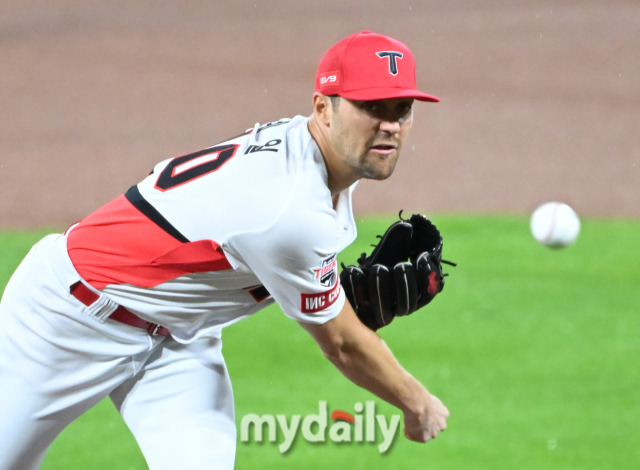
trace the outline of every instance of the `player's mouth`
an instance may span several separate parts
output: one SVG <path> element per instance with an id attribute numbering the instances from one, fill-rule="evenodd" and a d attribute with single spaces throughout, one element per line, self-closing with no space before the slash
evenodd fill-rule
<path id="1" fill-rule="evenodd" d="M 383 155 L 386 155 L 391 154 L 397 150 L 397 145 L 392 144 L 382 143 L 383 144 L 379 144 L 371 146 L 371 150 L 375 153 Z"/>

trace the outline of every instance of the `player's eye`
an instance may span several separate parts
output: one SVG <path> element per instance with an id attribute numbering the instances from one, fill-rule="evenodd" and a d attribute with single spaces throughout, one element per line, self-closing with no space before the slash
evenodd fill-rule
<path id="1" fill-rule="evenodd" d="M 386 121 L 406 121 L 411 115 L 413 103 L 412 99 L 408 100 L 385 100 L 361 101 L 356 103 L 357 107 L 372 117 Z"/>
<path id="2" fill-rule="evenodd" d="M 413 103 L 412 101 L 410 102 L 402 102 L 398 104 L 397 111 L 400 116 L 405 117 L 411 113 L 413 107 Z"/>
<path id="3" fill-rule="evenodd" d="M 361 103 L 361 108 L 368 113 L 374 115 L 378 114 L 380 112 L 381 106 L 379 102 L 377 101 L 365 101 Z"/>

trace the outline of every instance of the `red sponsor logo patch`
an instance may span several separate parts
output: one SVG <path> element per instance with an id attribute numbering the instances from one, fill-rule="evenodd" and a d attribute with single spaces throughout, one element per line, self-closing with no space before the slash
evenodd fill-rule
<path id="1" fill-rule="evenodd" d="M 314 313 L 325 309 L 332 305 L 336 301 L 339 296 L 341 289 L 340 283 L 337 281 L 334 287 L 326 291 L 313 294 L 307 294 L 305 293 L 301 294 L 301 311 L 304 313 Z"/>
<path id="2" fill-rule="evenodd" d="M 322 286 L 327 287 L 332 287 L 335 283 L 338 276 L 337 273 L 337 264 L 336 253 L 328 258 L 322 261 L 322 267 L 314 269 L 314 277 Z"/>
<path id="3" fill-rule="evenodd" d="M 327 261 L 327 264 L 322 266 L 321 268 L 315 269 L 314 270 L 315 278 L 316 280 L 320 280 L 332 271 L 337 268 L 337 261 L 334 257 L 333 259 Z"/>
<path id="4" fill-rule="evenodd" d="M 338 85 L 340 76 L 338 71 L 333 71 L 331 72 L 326 72 L 320 75 L 320 87 L 333 86 Z"/>

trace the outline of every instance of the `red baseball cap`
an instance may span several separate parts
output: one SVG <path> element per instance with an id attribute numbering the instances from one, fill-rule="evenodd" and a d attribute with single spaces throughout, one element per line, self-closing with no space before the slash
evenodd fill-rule
<path id="1" fill-rule="evenodd" d="M 316 77 L 315 91 L 327 95 L 338 95 L 348 99 L 364 101 L 397 98 L 413 98 L 421 101 L 438 102 L 439 98 L 422 92 L 416 89 L 415 60 L 409 48 L 398 40 L 368 31 L 363 31 L 347 37 L 330 48 L 320 61 Z"/>

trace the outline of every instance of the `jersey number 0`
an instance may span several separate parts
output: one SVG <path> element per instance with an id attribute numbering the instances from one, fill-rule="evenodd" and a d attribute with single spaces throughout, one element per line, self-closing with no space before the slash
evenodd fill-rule
<path id="1" fill-rule="evenodd" d="M 155 184 L 156 189 L 163 191 L 171 189 L 194 180 L 200 177 L 218 170 L 235 155 L 239 145 L 234 144 L 211 147 L 197 152 L 173 159 L 161 172 Z"/>

